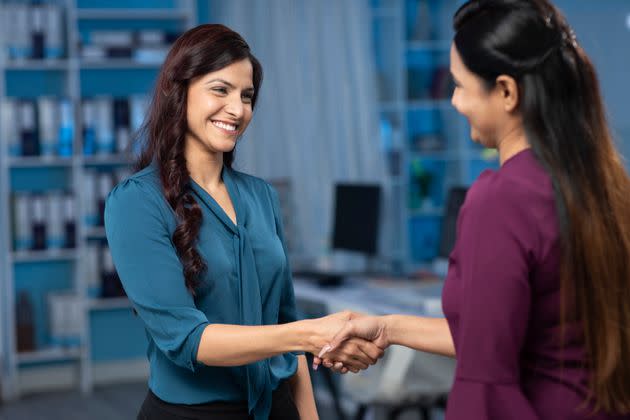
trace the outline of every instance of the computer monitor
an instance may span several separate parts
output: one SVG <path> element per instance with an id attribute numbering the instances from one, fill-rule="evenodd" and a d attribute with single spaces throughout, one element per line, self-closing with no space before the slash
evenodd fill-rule
<path id="1" fill-rule="evenodd" d="M 444 216 L 441 228 L 438 253 L 438 257 L 447 258 L 454 247 L 456 238 L 457 221 L 460 209 L 464 202 L 468 188 L 464 187 L 452 187 L 449 191 L 447 197 L 446 206 L 444 212 Z"/>
<path id="2" fill-rule="evenodd" d="M 359 184 L 341 183 L 335 185 L 335 204 L 333 236 L 331 245 L 333 249 L 353 251 L 372 256 L 377 253 L 378 238 L 380 215 L 381 187 L 376 184 Z"/>

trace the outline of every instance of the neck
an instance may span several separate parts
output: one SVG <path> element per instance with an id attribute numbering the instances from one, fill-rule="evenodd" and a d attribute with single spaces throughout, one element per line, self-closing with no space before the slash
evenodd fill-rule
<path id="1" fill-rule="evenodd" d="M 501 165 L 513 156 L 526 149 L 530 148 L 530 145 L 527 139 L 523 128 L 522 125 L 516 126 L 504 134 L 497 143 L 497 147 L 499 154 L 499 159 Z"/>
<path id="2" fill-rule="evenodd" d="M 192 179 L 199 185 L 208 190 L 213 190 L 222 183 L 221 174 L 223 167 L 223 152 L 211 152 L 206 148 L 200 147 L 199 142 L 193 139 L 187 139 L 185 153 L 187 168 Z"/>

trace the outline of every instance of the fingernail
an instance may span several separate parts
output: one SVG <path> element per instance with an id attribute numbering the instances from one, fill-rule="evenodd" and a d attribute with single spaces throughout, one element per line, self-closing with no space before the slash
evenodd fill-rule
<path id="1" fill-rule="evenodd" d="M 329 351 L 330 351 L 331 347 L 330 345 L 325 345 L 321 350 L 318 356 L 319 357 L 321 358 L 323 355 Z"/>
<path id="2" fill-rule="evenodd" d="M 313 363 L 312 366 L 313 370 L 318 370 L 318 367 L 319 365 L 315 363 Z"/>

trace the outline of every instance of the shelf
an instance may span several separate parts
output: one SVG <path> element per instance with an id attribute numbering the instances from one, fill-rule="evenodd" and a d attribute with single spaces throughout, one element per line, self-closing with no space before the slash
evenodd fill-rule
<path id="1" fill-rule="evenodd" d="M 113 154 L 115 155 L 103 155 L 83 156 L 82 161 L 84 166 L 101 166 L 106 165 L 111 166 L 124 165 L 128 165 L 133 163 L 133 159 L 123 155 Z"/>
<path id="2" fill-rule="evenodd" d="M 145 338 L 131 330 L 122 332 L 134 336 L 133 342 L 126 343 L 122 352 L 99 343 L 109 339 L 107 327 L 101 330 L 101 322 L 118 324 L 120 316 L 128 316 L 132 306 L 127 298 L 88 299 L 89 284 L 81 283 L 86 272 L 100 272 L 100 267 L 87 267 L 91 263 L 101 264 L 102 255 L 97 253 L 98 262 L 92 261 L 92 247 L 103 244 L 106 237 L 104 227 L 86 226 L 87 207 L 93 207 L 99 195 L 119 178 L 127 175 L 137 157 L 134 153 L 111 148 L 111 154 L 85 156 L 81 132 L 83 113 L 91 113 L 81 108 L 82 100 L 104 96 L 111 98 L 128 98 L 135 95 L 149 95 L 168 49 L 172 37 L 194 25 L 198 19 L 196 3 L 188 0 L 172 0 L 161 2 L 57 1 L 8 1 L 23 4 L 29 15 L 39 3 L 55 5 L 55 18 L 61 17 L 58 42 L 50 46 L 62 48 L 53 59 L 12 59 L 8 51 L 0 59 L 0 102 L 10 100 L 11 111 L 42 130 L 49 121 L 47 114 L 42 116 L 36 99 L 42 96 L 69 100 L 72 106 L 67 117 L 75 119 L 75 135 L 72 150 L 55 149 L 46 152 L 55 156 L 14 156 L 5 135 L 0 138 L 0 298 L 1 324 L 6 328 L 0 328 L 0 380 L 3 397 L 17 398 L 32 388 L 44 390 L 55 385 L 55 380 L 40 382 L 38 375 L 50 367 L 77 370 L 76 386 L 87 393 L 95 385 L 92 373 L 95 360 L 117 361 L 141 356 Z M 73 197 L 72 215 L 75 231 L 75 248 L 34 250 L 20 245 L 14 249 L 15 235 L 11 232 L 13 211 L 34 208 L 47 219 L 56 218 L 50 212 L 47 193 L 56 192 Z M 77 319 L 76 334 L 72 339 L 46 340 L 49 331 L 35 331 L 40 346 L 29 352 L 17 353 L 17 336 L 15 326 L 16 292 L 25 289 L 31 295 L 35 309 L 35 325 L 46 325 L 52 318 L 46 307 L 46 294 L 72 292 L 80 304 L 71 314 Z M 126 50 L 102 49 L 81 50 L 82 38 L 90 38 L 94 31 L 143 33 L 147 46 Z M 130 122 L 137 120 L 135 103 L 119 109 L 108 109 L 108 114 L 125 111 Z M 64 199 L 59 209 L 70 218 L 70 202 Z M 89 191 L 84 191 L 84 179 L 97 174 Z M 88 118 L 105 118 L 98 107 Z M 44 208 L 31 200 L 43 195 Z M 112 379 L 124 376 L 124 372 L 109 372 Z M 19 107 L 26 100 L 33 105 L 28 109 Z M 99 53 L 117 57 L 98 57 Z M 95 150 L 104 151 L 96 142 Z M 107 184 L 101 175 L 111 178 Z M 0 10 L 8 2 L 0 2 Z M 55 201 L 52 210 L 58 211 Z"/>
<path id="3" fill-rule="evenodd" d="M 69 69 L 69 61 L 64 59 L 27 59 L 29 60 L 12 61 L 8 61 L 5 68 L 9 71 L 61 71 Z"/>
<path id="4" fill-rule="evenodd" d="M 405 103 L 401 101 L 383 101 L 379 103 L 379 107 L 381 112 L 398 112 L 406 107 Z"/>
<path id="5" fill-rule="evenodd" d="M 106 238 L 105 229 L 104 227 L 86 227 L 85 236 L 86 238 L 95 239 L 104 239 Z"/>
<path id="6" fill-rule="evenodd" d="M 80 68 L 83 70 L 94 70 L 117 69 L 157 69 L 162 65 L 162 61 L 156 62 L 140 62 L 130 59 L 86 60 L 84 59 L 80 61 Z"/>
<path id="7" fill-rule="evenodd" d="M 131 303 L 127 297 L 118 297 L 116 298 L 93 298 L 88 300 L 88 309 L 92 311 L 100 311 L 120 309 L 131 309 L 132 307 Z"/>
<path id="8" fill-rule="evenodd" d="M 408 215 L 411 219 L 413 217 L 434 216 L 443 216 L 444 212 L 444 207 L 432 207 L 424 209 L 423 208 L 417 209 L 408 209 Z"/>
<path id="9" fill-rule="evenodd" d="M 12 254 L 12 258 L 15 263 L 46 262 L 63 261 L 69 261 L 77 259 L 77 251 L 73 249 L 69 250 L 63 249 L 65 250 L 53 250 L 31 251 L 14 251 Z"/>
<path id="10" fill-rule="evenodd" d="M 143 8 L 132 8 L 128 9 L 120 8 L 82 8 L 77 10 L 77 18 L 87 20 L 175 20 L 184 20 L 188 18 L 188 13 L 182 10 L 171 9 Z"/>
<path id="11" fill-rule="evenodd" d="M 454 161 L 466 159 L 457 151 L 450 150 L 440 151 L 439 150 L 433 151 L 423 151 L 411 150 L 409 153 L 411 159 L 426 159 L 448 161 Z"/>
<path id="12" fill-rule="evenodd" d="M 406 45 L 407 51 L 427 51 L 446 52 L 450 51 L 451 43 L 450 41 L 407 41 Z"/>
<path id="13" fill-rule="evenodd" d="M 73 161 L 72 157 L 66 157 L 48 156 L 44 157 L 40 156 L 29 157 L 10 157 L 8 163 L 10 168 L 35 168 L 58 167 L 68 167 L 72 166 Z"/>
<path id="14" fill-rule="evenodd" d="M 455 109 L 451 103 L 451 99 L 429 99 L 413 100 L 409 100 L 407 104 L 407 109 L 411 111 L 415 111 L 428 110 L 436 109 L 444 111 L 455 111 Z"/>
<path id="15" fill-rule="evenodd" d="M 18 353 L 17 354 L 18 363 L 22 364 L 60 361 L 80 359 L 81 355 L 81 348 L 50 348 L 30 352 Z"/>

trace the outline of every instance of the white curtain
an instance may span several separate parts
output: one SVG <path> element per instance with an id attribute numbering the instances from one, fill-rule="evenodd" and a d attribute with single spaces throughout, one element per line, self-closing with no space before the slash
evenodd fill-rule
<path id="1" fill-rule="evenodd" d="M 384 156 L 380 149 L 375 68 L 372 46 L 370 8 L 367 0 L 216 0 L 210 3 L 210 22 L 225 24 L 240 33 L 246 40 L 262 64 L 265 74 L 260 97 L 253 121 L 236 151 L 236 168 L 266 179 L 288 177 L 291 182 L 293 207 L 292 218 L 294 252 L 301 256 L 316 257 L 326 251 L 332 229 L 333 185 L 338 181 L 387 183 Z M 381 237 L 381 248 L 386 248 L 387 235 L 384 228 Z"/>

